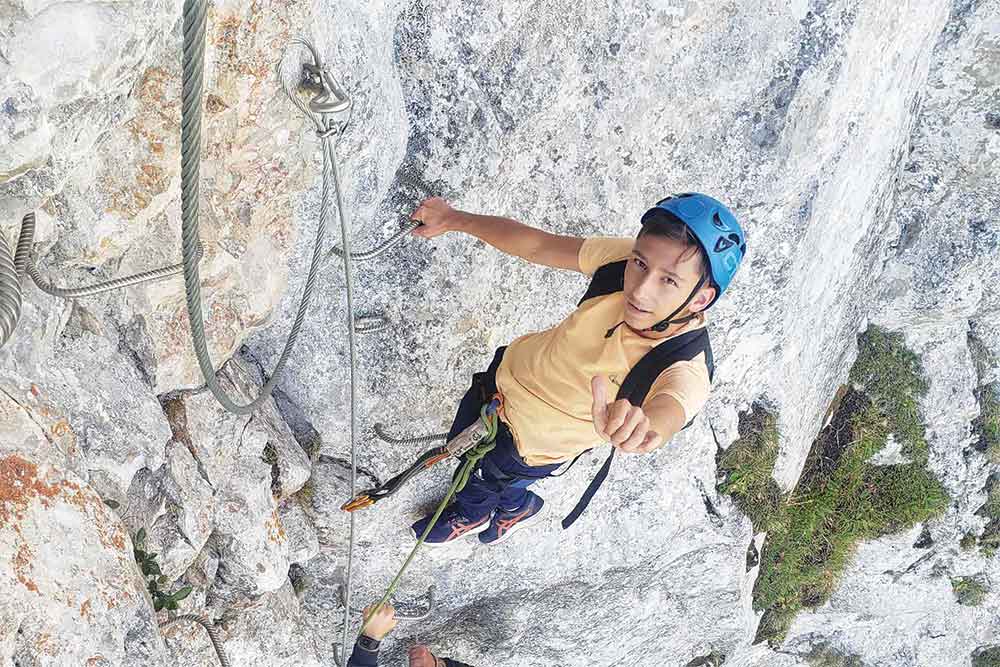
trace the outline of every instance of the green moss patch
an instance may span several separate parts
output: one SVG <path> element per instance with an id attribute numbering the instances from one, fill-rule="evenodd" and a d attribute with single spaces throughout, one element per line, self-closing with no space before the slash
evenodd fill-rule
<path id="1" fill-rule="evenodd" d="M 992 463 L 1000 465 L 1000 383 L 994 382 L 980 387 L 974 392 L 980 406 L 980 414 L 972 423 L 973 432 L 978 436 L 976 449 L 986 454 Z"/>
<path id="2" fill-rule="evenodd" d="M 975 577 L 958 577 L 951 579 L 953 591 L 959 604 L 967 606 L 977 606 L 983 602 L 989 589 L 981 580 Z"/>
<path id="3" fill-rule="evenodd" d="M 825 643 L 814 647 L 810 651 L 805 657 L 810 667 L 864 667 L 864 663 L 858 655 L 852 654 L 845 654 L 832 648 Z"/>
<path id="4" fill-rule="evenodd" d="M 986 503 L 977 510 L 976 514 L 989 520 L 978 542 L 982 554 L 987 557 L 995 555 L 1000 545 L 1000 478 L 995 474 L 989 478 L 986 485 L 987 497 Z"/>
<path id="5" fill-rule="evenodd" d="M 940 513 L 949 503 L 945 490 L 926 468 L 927 445 L 917 403 L 927 389 L 917 357 L 903 346 L 902 337 L 873 327 L 859 337 L 859 356 L 850 374 L 852 383 L 838 392 L 838 404 L 812 446 L 795 489 L 783 497 L 771 477 L 779 442 L 775 416 L 759 405 L 740 421 L 740 438 L 726 452 L 718 455 L 719 491 L 730 494 L 736 503 L 751 519 L 756 530 L 768 531 L 762 550 L 760 572 L 754 588 L 754 608 L 764 611 L 755 641 L 779 644 L 796 613 L 803 607 L 815 607 L 828 600 L 859 541 L 897 532 Z M 879 466 L 866 462 L 885 446 L 891 433 L 899 442 L 910 463 Z"/>
<path id="6" fill-rule="evenodd" d="M 719 452 L 716 459 L 717 471 L 722 478 L 717 488 L 720 492 L 731 496 L 735 505 L 750 518 L 756 531 L 769 530 L 771 521 L 781 520 L 783 514 L 779 511 L 782 500 L 782 493 L 772 475 L 778 452 L 779 437 L 776 415 L 761 403 L 753 403 L 750 413 L 741 414 L 738 427 L 739 437 L 728 449 Z"/>
<path id="7" fill-rule="evenodd" d="M 972 654 L 972 667 L 1000 667 L 1000 645 L 995 646 L 985 646 L 977 648 Z"/>

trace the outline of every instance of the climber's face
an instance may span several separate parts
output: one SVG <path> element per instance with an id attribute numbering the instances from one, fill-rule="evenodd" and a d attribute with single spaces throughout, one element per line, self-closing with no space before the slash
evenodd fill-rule
<path id="1" fill-rule="evenodd" d="M 636 240 L 632 256 L 628 261 L 624 278 L 625 314 L 624 319 L 627 325 L 638 331 L 646 329 L 663 320 L 681 305 L 694 288 L 701 274 L 701 260 L 697 247 L 686 247 L 681 241 L 651 234 L 645 234 Z M 705 309 L 715 296 L 715 288 L 703 286 L 688 304 L 674 319 Z"/>

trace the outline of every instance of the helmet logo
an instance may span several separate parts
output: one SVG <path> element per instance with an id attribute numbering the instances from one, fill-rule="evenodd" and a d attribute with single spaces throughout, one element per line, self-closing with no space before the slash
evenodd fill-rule
<path id="1" fill-rule="evenodd" d="M 726 270 L 731 276 L 735 273 L 739 263 L 734 253 L 728 253 L 722 257 L 722 261 L 723 265 Z"/>
<path id="2" fill-rule="evenodd" d="M 725 237 L 719 237 L 716 243 L 714 248 L 714 252 L 719 253 L 735 245 L 733 241 Z"/>
<path id="3" fill-rule="evenodd" d="M 715 212 L 712 217 L 712 224 L 718 229 L 725 231 L 732 231 L 731 227 L 724 222 L 719 215 L 718 212 Z"/>

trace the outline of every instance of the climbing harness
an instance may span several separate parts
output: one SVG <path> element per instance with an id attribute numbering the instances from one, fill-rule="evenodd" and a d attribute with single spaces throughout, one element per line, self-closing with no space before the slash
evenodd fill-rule
<path id="1" fill-rule="evenodd" d="M 495 417 L 492 426 L 484 419 L 477 420 L 444 445 L 428 450 L 418 457 L 410 467 L 387 481 L 373 488 L 363 491 L 341 506 L 342 511 L 352 512 L 368 507 L 396 493 L 402 486 L 420 473 L 449 458 L 460 458 L 480 443 L 489 439 L 496 439 Z M 488 414 L 495 415 L 501 404 L 501 400 L 497 394 L 484 408 Z"/>
<path id="2" fill-rule="evenodd" d="M 401 567 L 389 585 L 381 600 L 374 607 L 359 632 L 363 633 L 368 622 L 386 603 L 395 592 L 403 576 L 420 548 L 455 494 L 464 489 L 474 470 L 484 456 L 494 449 L 499 423 L 497 411 L 501 404 L 499 397 L 495 396 L 490 402 L 482 407 L 480 413 L 480 420 L 465 430 L 451 442 L 456 442 L 474 426 L 480 426 L 482 430 L 474 431 L 481 434 L 479 439 L 466 446 L 469 440 L 463 440 L 458 446 L 464 448 L 465 462 L 454 477 L 449 489 L 435 511 L 430 521 Z"/>

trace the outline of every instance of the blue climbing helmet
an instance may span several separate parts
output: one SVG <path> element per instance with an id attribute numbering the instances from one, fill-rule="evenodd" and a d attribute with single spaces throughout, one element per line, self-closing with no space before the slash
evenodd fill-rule
<path id="1" fill-rule="evenodd" d="M 642 215 L 642 225 L 654 217 L 665 213 L 673 219 L 680 221 L 689 228 L 703 249 L 709 261 L 708 276 L 702 276 L 685 301 L 670 315 L 647 329 L 659 332 L 665 331 L 672 325 L 686 322 L 698 316 L 694 314 L 674 320 L 675 316 L 683 310 L 705 283 L 706 279 L 716 290 L 716 295 L 706 308 L 711 307 L 730 284 L 745 254 L 746 248 L 745 236 L 735 217 L 728 208 L 716 199 L 700 193 L 682 193 L 666 197 Z"/>
<path id="2" fill-rule="evenodd" d="M 731 283 L 746 252 L 746 239 L 743 231 L 732 212 L 724 204 L 709 196 L 698 193 L 682 193 L 667 197 L 657 202 L 655 206 L 644 213 L 641 220 L 642 224 L 663 211 L 684 223 L 691 231 L 702 247 L 709 261 L 709 283 L 716 288 L 716 296 L 708 306 L 713 305 Z M 700 282 L 695 291 L 701 287 Z"/>

